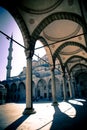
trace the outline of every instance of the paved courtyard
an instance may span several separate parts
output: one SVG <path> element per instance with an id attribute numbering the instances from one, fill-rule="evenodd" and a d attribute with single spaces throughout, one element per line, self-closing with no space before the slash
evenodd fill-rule
<path id="1" fill-rule="evenodd" d="M 74 100 L 69 100 L 66 102 L 63 101 L 58 103 L 58 106 L 53 107 L 51 102 L 42 101 L 36 102 L 33 103 L 34 110 L 35 108 L 36 113 L 29 116 L 26 116 L 22 114 L 26 106 L 26 104 L 24 103 L 16 104 L 18 103 L 8 103 L 1 105 L 0 106 L 0 130 L 74 130 L 79 129 L 79 128 L 83 130 L 87 130 L 87 103 L 85 99 L 72 99 Z"/>

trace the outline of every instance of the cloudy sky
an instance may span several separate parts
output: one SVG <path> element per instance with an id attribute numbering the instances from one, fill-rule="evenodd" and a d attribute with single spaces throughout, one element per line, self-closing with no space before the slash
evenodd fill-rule
<path id="1" fill-rule="evenodd" d="M 10 15 L 8 11 L 7 11 L 1 7 L 0 8 L 0 31 L 4 32 L 6 34 L 11 37 L 12 33 L 13 33 L 13 39 L 15 40 L 24 46 L 23 40 L 20 30 L 13 17 Z M 24 51 L 24 48 L 23 48 L 15 43 L 14 41 L 13 44 L 13 50 L 12 57 L 13 57 L 12 61 L 12 65 L 11 76 L 16 76 L 22 71 L 24 66 L 26 66 L 26 59 Z M 7 39 L 4 35 L 0 33 L 0 81 L 5 80 L 6 78 L 6 71 L 7 61 L 8 51 L 10 40 Z M 40 49 L 40 50 L 35 51 L 35 54 L 39 55 L 41 57 L 45 54 L 45 50 L 44 49 Z M 33 58 L 37 60 L 37 57 L 34 56 Z M 42 44 L 39 44 L 39 46 L 42 46 Z M 36 47 L 37 49 L 37 45 L 36 43 Z M 43 53 L 39 53 L 41 52 L 43 51 Z"/>

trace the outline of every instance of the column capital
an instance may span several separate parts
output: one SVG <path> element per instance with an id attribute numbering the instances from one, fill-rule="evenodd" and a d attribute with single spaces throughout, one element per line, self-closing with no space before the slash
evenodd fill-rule
<path id="1" fill-rule="evenodd" d="M 32 59 L 34 52 L 35 51 L 31 50 L 27 49 L 26 51 L 25 49 L 26 59 L 31 58 Z"/>
<path id="2" fill-rule="evenodd" d="M 25 48 L 26 59 L 31 58 L 32 59 L 34 52 L 35 40 L 34 38 L 30 36 L 30 38 L 26 43 L 26 50 Z"/>

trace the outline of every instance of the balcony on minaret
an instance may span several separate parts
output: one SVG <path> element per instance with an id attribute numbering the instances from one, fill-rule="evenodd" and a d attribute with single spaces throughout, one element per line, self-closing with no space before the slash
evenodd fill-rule
<path id="1" fill-rule="evenodd" d="M 12 66 L 6 66 L 6 68 L 11 70 L 12 68 Z"/>

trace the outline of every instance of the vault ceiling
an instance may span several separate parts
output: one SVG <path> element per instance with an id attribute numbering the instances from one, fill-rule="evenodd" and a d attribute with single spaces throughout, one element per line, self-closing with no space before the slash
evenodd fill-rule
<path id="1" fill-rule="evenodd" d="M 85 18 L 87 14 L 83 12 L 86 10 L 87 5 L 84 6 L 84 2 L 81 0 L 80 3 L 78 1 L 72 0 L 66 0 L 68 1 L 62 0 L 35 0 L 37 1 L 31 0 L 25 0 L 12 2 L 11 0 L 1 0 L 1 5 L 7 9 L 13 16 L 17 22 L 22 32 L 25 43 L 25 44 L 28 48 L 30 46 L 33 50 L 35 45 L 36 40 L 40 40 L 42 43 L 46 51 L 48 57 L 49 63 L 53 65 L 54 61 L 54 60 L 59 59 L 59 61 L 62 67 L 64 65 L 68 67 L 68 71 L 72 69 L 70 68 L 74 66 L 78 68 L 79 67 L 75 65 L 79 63 L 77 58 L 74 57 L 77 56 L 77 55 L 86 59 L 87 57 L 86 50 L 87 52 L 87 37 L 85 33 L 86 33 L 86 20 Z M 27 40 L 28 41 L 30 40 L 32 41 L 28 44 L 30 45 L 26 45 Z M 85 64 L 87 62 L 83 60 L 81 64 Z M 10 6 L 9 3 L 9 2 L 11 2 Z M 71 60 L 67 60 L 70 59 L 71 57 Z M 82 8 L 81 6 L 82 4 Z"/>

